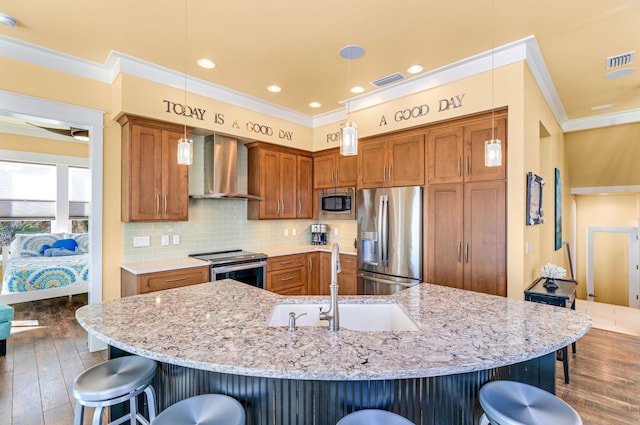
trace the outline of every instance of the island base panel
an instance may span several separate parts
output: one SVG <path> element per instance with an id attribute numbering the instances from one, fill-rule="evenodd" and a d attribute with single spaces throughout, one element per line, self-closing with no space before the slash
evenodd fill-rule
<path id="1" fill-rule="evenodd" d="M 158 370 L 153 383 L 157 394 L 159 412 L 183 399 L 199 394 L 214 393 L 225 394 L 235 398 L 245 407 L 247 425 L 276 425 L 280 424 L 303 425 L 335 425 L 339 419 L 354 411 L 366 408 L 376 408 L 388 410 L 404 416 L 418 425 L 443 425 L 447 424 L 470 425 L 478 424 L 482 412 L 478 399 L 479 388 L 487 382 L 494 380 L 513 380 L 527 383 L 555 393 L 555 354 L 551 353 L 545 356 L 525 362 L 503 367 L 461 374 L 431 377 L 390 380 L 344 381 L 303 380 L 257 377 L 237 375 L 198 370 L 170 364 L 158 363 Z M 114 347 L 110 347 L 110 358 L 129 354 Z M 121 415 L 114 409 L 128 409 L 125 405 L 112 407 L 112 414 Z"/>

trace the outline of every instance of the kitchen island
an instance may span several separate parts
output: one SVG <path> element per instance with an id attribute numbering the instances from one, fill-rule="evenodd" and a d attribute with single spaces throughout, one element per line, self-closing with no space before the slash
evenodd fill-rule
<path id="1" fill-rule="evenodd" d="M 267 323 L 273 307 L 279 303 L 327 302 L 329 297 L 285 297 L 229 280 L 225 280 L 125 298 L 83 307 L 75 313 L 79 322 L 89 333 L 109 344 L 111 356 L 137 354 L 159 361 L 159 371 L 154 380 L 160 409 L 197 393 L 217 392 L 231 395 L 242 403 L 247 413 L 247 424 L 334 424 L 343 416 L 360 408 L 375 407 L 394 411 L 419 424 L 476 424 L 481 413 L 476 395 L 482 384 L 495 379 L 515 379 L 554 391 L 555 351 L 580 338 L 591 326 L 591 319 L 577 311 L 433 285 L 423 284 L 391 296 L 368 296 L 340 297 L 340 303 L 398 303 L 419 327 L 418 331 L 363 332 L 345 329 L 332 333 L 323 327 L 298 327 L 294 332 L 285 327 L 268 327 Z"/>

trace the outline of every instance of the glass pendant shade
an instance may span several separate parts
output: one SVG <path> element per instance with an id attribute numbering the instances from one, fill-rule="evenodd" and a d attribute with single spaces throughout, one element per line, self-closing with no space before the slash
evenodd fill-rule
<path id="1" fill-rule="evenodd" d="M 191 165 L 193 161 L 193 151 L 192 147 L 193 143 L 191 139 L 185 138 L 181 138 L 178 142 L 178 164 L 187 165 Z"/>
<path id="2" fill-rule="evenodd" d="M 342 134 L 340 148 L 340 153 L 345 156 L 352 155 L 357 155 L 358 147 L 357 127 L 355 123 L 348 121 L 342 129 Z"/>
<path id="3" fill-rule="evenodd" d="M 485 141 L 485 167 L 494 167 L 501 166 L 502 162 L 501 144 L 501 140 L 497 139 L 493 139 Z"/>

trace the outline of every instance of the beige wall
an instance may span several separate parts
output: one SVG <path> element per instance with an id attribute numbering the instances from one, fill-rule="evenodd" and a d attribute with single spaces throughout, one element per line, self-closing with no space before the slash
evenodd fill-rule
<path id="1" fill-rule="evenodd" d="M 568 165 L 571 170 L 570 186 L 575 188 L 582 187 L 590 187 L 640 185 L 640 167 L 637 162 L 640 157 L 640 122 L 597 129 L 574 132 L 566 134 L 566 153 L 568 160 Z"/>
<path id="2" fill-rule="evenodd" d="M 74 157 L 85 158 L 89 158 L 89 146 L 87 143 L 62 141 L 17 135 L 14 134 L 0 133 L 0 149 L 12 150 L 45 154 L 70 156 Z"/>

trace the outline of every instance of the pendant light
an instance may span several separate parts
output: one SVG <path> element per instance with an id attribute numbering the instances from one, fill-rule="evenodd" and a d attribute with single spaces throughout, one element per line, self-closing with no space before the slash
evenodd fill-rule
<path id="1" fill-rule="evenodd" d="M 494 36 L 495 31 L 493 26 L 494 16 L 494 4 L 492 0 L 492 39 L 491 62 L 491 135 L 491 139 L 485 141 L 485 167 L 496 167 L 502 165 L 502 151 L 501 140 L 495 138 L 495 125 L 494 112 L 495 108 L 494 95 L 494 47 L 495 43 Z"/>
<path id="2" fill-rule="evenodd" d="M 186 112 L 187 106 L 186 102 L 187 92 L 187 28 L 187 0 L 184 1 L 184 33 L 185 49 L 184 72 L 184 101 L 183 108 L 184 124 L 183 137 L 178 142 L 177 163 L 183 165 L 191 165 L 193 162 L 193 141 L 188 137 L 186 123 Z"/>
<path id="3" fill-rule="evenodd" d="M 346 102 L 346 110 L 347 120 L 342 130 L 340 144 L 340 153 L 344 156 L 357 155 L 358 151 L 358 141 L 357 126 L 354 122 L 349 120 L 349 99 Z M 343 58 L 347 60 L 347 89 L 349 89 L 350 83 L 350 60 L 357 59 L 364 55 L 364 50 L 361 46 L 350 45 L 341 49 L 340 54 Z"/>

